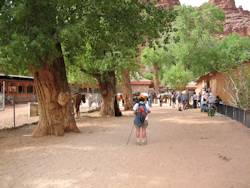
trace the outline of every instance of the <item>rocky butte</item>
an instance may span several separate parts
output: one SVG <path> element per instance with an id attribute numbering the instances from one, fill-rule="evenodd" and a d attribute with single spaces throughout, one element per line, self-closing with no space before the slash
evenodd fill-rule
<path id="1" fill-rule="evenodd" d="M 238 8 L 236 7 L 235 2 L 234 0 L 209 0 L 210 3 L 214 4 L 220 8 L 225 12 L 224 32 L 225 35 L 231 34 L 230 33 L 234 32 L 238 33 L 243 36 L 250 36 L 250 11 L 244 10 L 241 6 Z"/>
<path id="2" fill-rule="evenodd" d="M 157 3 L 158 5 L 164 7 L 168 8 L 172 8 L 172 7 L 180 5 L 180 1 L 178 0 L 158 0 Z"/>

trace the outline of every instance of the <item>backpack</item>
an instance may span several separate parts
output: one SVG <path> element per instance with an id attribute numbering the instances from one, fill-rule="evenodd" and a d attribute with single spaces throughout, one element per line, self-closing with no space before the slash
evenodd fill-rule
<path id="1" fill-rule="evenodd" d="M 137 115 L 139 119 L 141 124 L 143 124 L 145 120 L 147 115 L 147 111 L 146 106 L 144 103 L 139 103 L 139 105 L 137 111 Z"/>

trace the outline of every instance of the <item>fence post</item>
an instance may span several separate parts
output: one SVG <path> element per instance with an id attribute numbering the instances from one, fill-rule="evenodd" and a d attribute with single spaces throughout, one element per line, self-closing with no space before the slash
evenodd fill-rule
<path id="1" fill-rule="evenodd" d="M 246 110 L 244 110 L 244 117 L 243 120 L 245 126 L 246 124 Z"/>
<path id="2" fill-rule="evenodd" d="M 16 123 L 15 114 L 15 93 L 13 96 L 13 119 L 14 129 L 16 127 Z"/>
<path id="3" fill-rule="evenodd" d="M 237 108 L 233 107 L 233 119 L 236 120 L 236 109 Z"/>
<path id="4" fill-rule="evenodd" d="M 3 81 L 3 102 L 2 100 L 3 103 L 2 110 L 6 109 L 5 108 L 5 81 Z"/>

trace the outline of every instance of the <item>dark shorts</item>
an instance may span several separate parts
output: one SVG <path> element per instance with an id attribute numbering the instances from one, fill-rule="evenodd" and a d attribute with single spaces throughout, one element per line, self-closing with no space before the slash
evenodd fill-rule
<path id="1" fill-rule="evenodd" d="M 134 124 L 136 128 L 141 128 L 139 127 L 146 128 L 148 127 L 148 121 L 146 119 L 143 124 L 141 126 Z"/>

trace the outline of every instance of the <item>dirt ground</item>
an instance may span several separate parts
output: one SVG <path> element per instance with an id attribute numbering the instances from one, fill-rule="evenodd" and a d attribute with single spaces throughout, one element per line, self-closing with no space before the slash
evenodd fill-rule
<path id="1" fill-rule="evenodd" d="M 39 120 L 38 116 L 34 117 L 29 117 L 29 105 L 28 103 L 26 104 L 16 104 L 15 109 L 15 127 L 18 127 L 22 126 L 26 124 L 31 124 L 36 122 Z M 7 105 L 4 111 L 0 111 L 0 129 L 13 128 L 14 126 L 14 113 L 13 106 L 9 105 L 8 107 Z M 87 103 L 82 103 L 81 106 L 81 112 L 86 112 L 86 114 L 88 110 L 95 109 L 96 107 L 96 103 L 93 104 L 91 108 L 89 108 Z"/>
<path id="2" fill-rule="evenodd" d="M 29 105 L 27 104 L 17 104 L 15 107 L 15 121 L 16 125 L 15 126 L 17 127 L 21 126 L 25 124 L 30 124 L 38 121 L 38 117 L 29 117 Z M 4 111 L 0 111 L 0 129 L 14 127 L 14 118 L 13 106 L 7 106 Z"/>
<path id="3" fill-rule="evenodd" d="M 136 146 L 134 136 L 128 146 L 126 142 L 134 119 L 131 112 L 120 118 L 103 118 L 83 117 L 77 121 L 82 133 L 78 134 L 69 133 L 62 137 L 46 137 L 33 139 L 30 135 L 34 126 L 28 126 L 12 131 L 6 130 L 0 132 L 0 188 L 113 188 L 212 188 L 250 188 L 250 130 L 237 122 L 221 116 L 210 118 L 196 110 L 190 110 L 183 112 L 178 112 L 174 109 L 154 107 L 149 118 L 148 138 L 149 142 L 147 146 Z"/>

